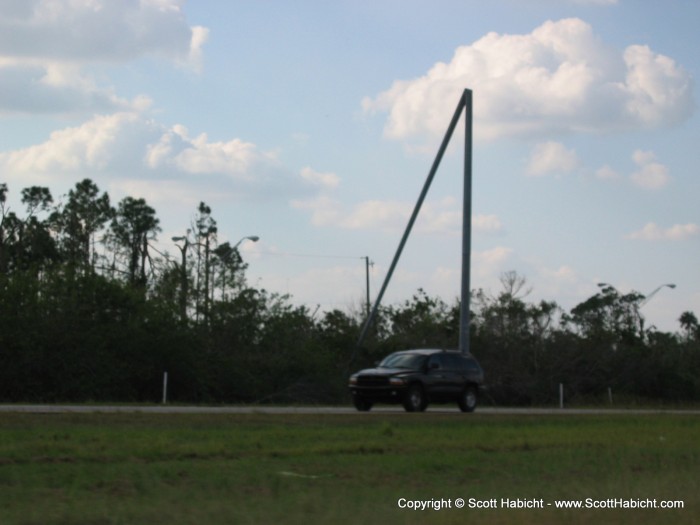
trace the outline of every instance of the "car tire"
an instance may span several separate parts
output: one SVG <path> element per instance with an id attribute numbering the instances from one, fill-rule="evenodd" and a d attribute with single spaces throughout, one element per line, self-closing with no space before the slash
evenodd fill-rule
<path id="1" fill-rule="evenodd" d="M 423 387 L 417 383 L 409 386 L 408 390 L 406 392 L 403 402 L 404 407 L 407 412 L 423 412 L 427 407 L 427 399 Z"/>
<path id="2" fill-rule="evenodd" d="M 458 402 L 459 407 L 462 412 L 472 412 L 475 410 L 478 403 L 478 392 L 476 387 L 472 385 L 467 385 L 464 389 L 460 395 Z"/>
<path id="3" fill-rule="evenodd" d="M 373 403 L 369 401 L 359 397 L 353 397 L 353 403 L 355 407 L 358 411 L 367 412 L 371 410 Z"/>

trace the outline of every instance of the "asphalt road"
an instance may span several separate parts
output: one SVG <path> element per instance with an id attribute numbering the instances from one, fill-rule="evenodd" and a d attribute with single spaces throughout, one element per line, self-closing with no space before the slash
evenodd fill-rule
<path id="1" fill-rule="evenodd" d="M 367 414 L 407 414 L 400 406 L 374 407 L 371 412 L 358 412 L 353 407 L 319 406 L 298 407 L 294 406 L 201 406 L 155 405 L 142 406 L 134 405 L 59 405 L 1 404 L 0 413 L 143 413 L 166 414 L 324 414 L 340 415 Z M 672 414 L 695 415 L 700 416 L 700 410 L 622 409 L 529 408 L 479 407 L 476 413 L 488 415 L 651 415 Z M 455 406 L 438 406 L 428 407 L 427 413 L 462 414 Z"/>

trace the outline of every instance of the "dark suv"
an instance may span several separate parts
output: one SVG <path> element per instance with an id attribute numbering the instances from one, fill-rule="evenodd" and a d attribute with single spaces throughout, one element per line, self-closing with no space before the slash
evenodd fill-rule
<path id="1" fill-rule="evenodd" d="M 451 351 L 428 349 L 418 349 L 392 353 L 381 361 L 376 368 L 362 370 L 350 376 L 349 387 L 355 407 L 361 411 L 369 411 L 374 403 L 402 403 L 406 411 L 413 412 L 425 410 L 429 402 L 457 402 L 461 411 L 470 412 L 475 410 L 480 389 L 483 385 L 484 376 L 481 367 L 473 356 Z"/>

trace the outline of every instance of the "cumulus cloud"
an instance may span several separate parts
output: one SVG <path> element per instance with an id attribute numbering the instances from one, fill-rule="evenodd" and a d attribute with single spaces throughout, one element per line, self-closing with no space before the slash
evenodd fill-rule
<path id="1" fill-rule="evenodd" d="M 118 97 L 110 86 L 100 85 L 88 72 L 92 65 L 122 63 L 146 56 L 157 56 L 198 69 L 201 63 L 202 49 L 209 31 L 201 26 L 189 27 L 177 0 L 128 0 L 117 2 L 105 0 L 27 0 L 20 2 L 1 2 L 0 10 L 0 113 L 48 113 L 120 111 L 143 108 L 147 101 L 143 96 L 130 100 Z"/>
<path id="2" fill-rule="evenodd" d="M 311 222 L 314 226 L 323 227 L 338 224 L 341 216 L 340 207 L 340 203 L 335 199 L 327 195 L 321 195 L 311 199 L 292 199 L 290 202 L 291 207 L 298 210 L 308 211 L 311 215 Z"/>
<path id="3" fill-rule="evenodd" d="M 0 168 L 10 179 L 34 175 L 44 180 L 67 173 L 80 176 L 102 171 L 117 171 L 121 166 L 139 164 L 141 160 L 139 150 L 143 151 L 143 144 L 158 136 L 159 129 L 150 122 L 144 120 L 135 113 L 119 113 L 105 116 L 97 116 L 81 125 L 52 132 L 48 140 L 43 143 L 19 150 L 0 153 Z"/>
<path id="4" fill-rule="evenodd" d="M 306 181 L 316 186 L 327 188 L 336 188 L 340 183 L 340 179 L 335 173 L 323 173 L 316 171 L 309 167 L 304 167 L 301 171 L 301 177 Z"/>
<path id="5" fill-rule="evenodd" d="M 22 149 L 0 153 L 0 169 L 8 180 L 23 183 L 29 179 L 43 183 L 59 179 L 73 181 L 81 177 L 98 177 L 105 175 L 122 180 L 179 180 L 183 183 L 196 183 L 205 191 L 206 186 L 217 186 L 222 192 L 242 196 L 254 195 L 259 198 L 286 198 L 290 195 L 308 196 L 313 188 L 303 177 L 283 168 L 273 154 L 263 151 L 254 144 L 237 139 L 215 142 L 209 141 L 205 133 L 191 137 L 184 126 L 178 125 L 168 128 L 135 112 L 124 112 L 114 114 L 97 116 L 80 125 L 56 131 L 43 143 Z"/>
<path id="6" fill-rule="evenodd" d="M 668 172 L 668 168 L 662 164 L 656 161 L 656 155 L 651 151 L 636 150 L 633 154 L 632 159 L 638 165 L 639 169 L 630 176 L 631 181 L 636 185 L 645 189 L 654 190 L 660 189 L 664 187 L 670 182 L 671 178 Z"/>
<path id="7" fill-rule="evenodd" d="M 409 201 L 373 200 L 363 201 L 348 209 L 337 200 L 328 195 L 323 195 L 313 199 L 305 200 L 295 200 L 291 202 L 293 208 L 310 212 L 312 225 L 323 227 L 339 227 L 351 230 L 378 230 L 390 232 L 400 232 L 404 230 L 415 205 Z M 452 234 L 461 232 L 462 224 L 461 206 L 454 198 L 425 202 L 422 207 L 414 229 L 422 233 L 443 233 Z M 474 232 L 492 235 L 502 234 L 503 226 L 497 215 L 475 214 L 472 218 L 472 228 Z"/>
<path id="8" fill-rule="evenodd" d="M 531 155 L 527 169 L 528 174 L 534 176 L 541 176 L 553 173 L 568 173 L 574 170 L 581 164 L 575 151 L 567 148 L 561 143 L 550 141 L 536 145 Z"/>
<path id="9" fill-rule="evenodd" d="M 74 64 L 56 63 L 35 64 L 19 63 L 14 60 L 0 61 L 0 114 L 4 114 L 102 112 L 133 110 L 141 110 L 147 108 L 151 102 L 149 98 L 142 95 L 130 100 L 118 96 L 111 87 L 99 86 L 96 81 Z"/>
<path id="10" fill-rule="evenodd" d="M 510 259 L 513 254 L 513 250 L 507 247 L 499 246 L 488 250 L 478 251 L 472 254 L 472 263 L 474 270 L 474 274 L 478 277 L 485 278 L 489 276 L 497 275 L 504 270 L 506 262 Z"/>
<path id="11" fill-rule="evenodd" d="M 656 53 L 646 46 L 632 45 L 621 52 L 606 45 L 595 35 L 590 25 L 578 18 L 545 22 L 529 34 L 517 35 L 490 33 L 473 43 L 458 48 L 450 62 L 436 64 L 421 77 L 411 80 L 398 80 L 387 90 L 374 97 L 366 97 L 361 103 L 366 113 L 388 112 L 385 133 L 388 138 L 401 139 L 413 136 L 442 136 L 463 89 L 468 87 L 474 91 L 474 129 L 477 137 L 491 139 L 506 136 L 579 132 L 606 132 L 612 130 L 647 128 L 672 125 L 686 119 L 693 109 L 691 76 L 670 58 Z"/>
<path id="12" fill-rule="evenodd" d="M 503 226 L 497 215 L 486 215 L 480 214 L 472 217 L 472 227 L 475 231 L 483 233 L 498 234 L 503 233 Z"/>
<path id="13" fill-rule="evenodd" d="M 373 200 L 365 201 L 355 205 L 352 209 L 345 208 L 341 202 L 329 195 L 323 195 L 307 200 L 292 200 L 291 204 L 293 208 L 310 212 L 312 225 L 323 227 L 333 226 L 348 229 L 371 229 L 387 231 L 394 231 L 404 229 L 413 208 L 409 202 Z"/>
<path id="14" fill-rule="evenodd" d="M 208 39 L 209 33 L 209 29 L 202 26 L 193 26 L 191 29 L 191 38 L 188 56 L 186 63 L 198 71 L 201 69 L 203 54 L 203 47 Z"/>
<path id="15" fill-rule="evenodd" d="M 614 180 L 618 180 L 620 177 L 619 173 L 612 168 L 608 165 L 604 165 L 595 172 L 595 175 L 598 179 L 610 181 Z"/>
<path id="16" fill-rule="evenodd" d="M 178 126 L 162 136 L 168 140 L 172 140 L 173 134 L 177 135 L 177 140 L 182 146 L 175 151 L 170 149 L 170 156 L 161 154 L 160 159 L 161 163 L 174 166 L 185 172 L 195 174 L 205 174 L 209 173 L 224 174 L 242 180 L 249 180 L 252 176 L 252 169 L 255 164 L 266 162 L 274 163 L 273 156 L 262 152 L 252 143 L 237 139 L 226 141 L 210 142 L 207 135 L 203 133 L 193 138 L 188 137 L 186 128 Z"/>
<path id="17" fill-rule="evenodd" d="M 668 240 L 677 241 L 686 240 L 700 235 L 700 226 L 694 223 L 682 224 L 677 224 L 667 228 L 663 228 L 652 221 L 644 226 L 641 230 L 636 231 L 628 235 L 627 238 L 635 240 L 657 241 L 662 240 Z"/>
<path id="18" fill-rule="evenodd" d="M 123 62 L 147 55 L 158 55 L 177 60 L 183 60 L 197 54 L 206 37 L 206 29 L 188 26 L 178 0 L 125 0 L 117 2 L 110 0 L 27 0 L 23 2 L 3 2 L 0 8 L 0 55 L 32 59 L 78 62 Z"/>

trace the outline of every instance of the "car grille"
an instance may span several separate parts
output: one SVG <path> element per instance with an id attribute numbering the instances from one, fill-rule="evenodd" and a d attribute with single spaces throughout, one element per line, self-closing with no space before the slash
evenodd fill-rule
<path id="1" fill-rule="evenodd" d="M 358 376 L 358 385 L 363 386 L 374 387 L 387 386 L 389 385 L 389 381 L 388 377 L 368 375 L 364 376 Z"/>

